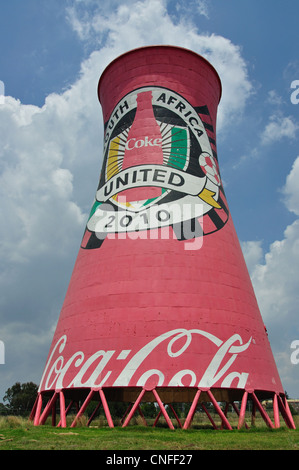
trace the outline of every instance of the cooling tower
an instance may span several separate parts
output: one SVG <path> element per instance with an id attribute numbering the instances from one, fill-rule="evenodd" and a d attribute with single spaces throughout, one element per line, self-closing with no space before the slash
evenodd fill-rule
<path id="1" fill-rule="evenodd" d="M 128 411 L 122 422 L 126 427 L 143 402 L 156 402 L 158 420 L 162 414 L 170 428 L 174 428 L 173 415 L 181 427 L 188 428 L 197 409 L 205 410 L 213 426 L 218 427 L 209 411 L 213 405 L 223 427 L 233 429 L 227 411 L 230 404 L 239 416 L 238 428 L 244 424 L 247 401 L 252 403 L 253 415 L 257 408 L 269 427 L 279 427 L 281 415 L 290 428 L 294 425 L 228 206 L 221 178 L 216 145 L 216 114 L 221 95 L 221 84 L 218 74 L 209 62 L 194 52 L 182 48 L 169 46 L 152 46 L 129 51 L 111 62 L 100 78 L 98 92 L 103 114 L 104 128 L 102 169 L 84 234 L 41 380 L 36 404 L 32 413 L 35 424 L 44 424 L 50 413 L 60 415 L 59 425 L 66 427 L 66 417 L 71 407 L 77 407 L 71 426 L 75 426 L 79 418 L 92 403 L 102 406 L 110 427 L 115 426 L 110 403 L 119 402 L 128 403 Z M 187 416 L 182 424 L 175 412 L 173 403 L 188 403 Z M 269 399 L 273 405 L 274 424 L 262 403 Z"/>

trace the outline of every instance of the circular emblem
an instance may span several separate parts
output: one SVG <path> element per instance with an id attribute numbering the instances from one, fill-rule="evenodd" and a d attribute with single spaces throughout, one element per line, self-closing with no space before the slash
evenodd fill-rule
<path id="1" fill-rule="evenodd" d="M 228 217 L 228 211 L 223 201 L 223 193 L 216 153 L 212 148 L 213 138 L 209 137 L 206 129 L 212 126 L 202 122 L 200 110 L 208 114 L 207 107 L 193 108 L 188 101 L 172 90 L 160 87 L 144 87 L 135 90 L 124 96 L 114 109 L 105 127 L 102 171 L 96 196 L 87 224 L 86 231 L 82 244 L 83 248 L 98 248 L 106 237 L 125 233 L 130 235 L 165 227 L 172 227 L 177 239 L 182 240 L 190 239 L 222 228 Z M 210 212 L 216 229 L 206 231 L 200 221 Z"/>

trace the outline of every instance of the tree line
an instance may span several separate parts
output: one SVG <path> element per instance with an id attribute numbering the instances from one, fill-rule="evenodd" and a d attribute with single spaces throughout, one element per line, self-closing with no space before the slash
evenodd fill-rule
<path id="1" fill-rule="evenodd" d="M 24 383 L 16 382 L 13 386 L 7 389 L 3 398 L 3 403 L 0 403 L 0 415 L 13 415 L 24 416 L 29 415 L 34 405 L 37 395 L 38 387 L 35 383 L 31 382 Z"/>

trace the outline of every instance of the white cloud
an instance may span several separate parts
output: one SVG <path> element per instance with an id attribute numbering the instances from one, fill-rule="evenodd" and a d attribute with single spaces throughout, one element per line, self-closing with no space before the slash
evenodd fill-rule
<path id="1" fill-rule="evenodd" d="M 209 18 L 209 13 L 208 2 L 205 0 L 197 0 L 196 5 L 199 12 L 199 13 L 207 18 Z"/>
<path id="2" fill-rule="evenodd" d="M 6 97 L 5 104 L 0 107 L 1 141 L 5 144 L 1 151 L 2 169 L 0 180 L 0 190 L 2 205 L 1 218 L 1 245 L 0 249 L 2 259 L 15 260 L 24 260 L 32 255 L 45 250 L 50 251 L 65 248 L 66 228 L 75 229 L 83 224 L 83 213 L 74 199 L 71 166 L 72 137 L 63 134 L 72 132 L 67 124 L 67 117 L 64 115 L 64 128 L 59 119 L 59 106 L 53 111 L 46 106 L 37 110 L 32 107 L 23 106 L 12 98 Z"/>
<path id="3" fill-rule="evenodd" d="M 281 96 L 280 97 L 276 90 L 270 90 L 268 93 L 267 103 L 274 105 L 279 106 L 283 104 L 283 100 Z"/>
<path id="4" fill-rule="evenodd" d="M 251 273 L 255 269 L 256 265 L 260 263 L 263 257 L 262 241 L 247 241 L 241 243 L 242 250 L 246 263 L 249 273 Z"/>
<path id="5" fill-rule="evenodd" d="M 280 372 L 282 382 L 287 391 L 291 393 L 293 397 L 298 398 L 298 391 L 294 386 L 295 378 L 298 382 L 299 372 L 299 367 L 292 364 L 290 358 L 292 350 L 290 348 L 292 340 L 299 340 L 298 316 L 299 294 L 298 284 L 299 274 L 299 220 L 297 220 L 285 229 L 284 239 L 272 243 L 268 252 L 265 256 L 264 264 L 258 264 L 252 273 L 252 281 L 263 318 L 269 332 L 270 341 Z"/>
<path id="6" fill-rule="evenodd" d="M 234 44 L 227 38 L 214 34 L 200 34 L 192 22 L 192 18 L 190 14 L 188 21 L 184 15 L 179 21 L 174 22 L 167 11 L 167 2 L 162 0 L 146 0 L 137 2 L 128 2 L 124 5 L 116 7 L 114 11 L 107 12 L 98 4 L 97 8 L 89 16 L 86 10 L 82 10 L 82 5 L 77 3 L 69 11 L 69 19 L 74 29 L 83 40 L 93 42 L 95 47 L 99 47 L 105 37 L 105 46 L 102 50 L 102 54 L 109 60 L 128 50 L 147 45 L 166 44 L 189 48 L 207 58 L 216 69 L 220 76 L 222 82 L 223 92 L 218 114 L 218 131 L 231 124 L 238 114 L 242 113 L 248 99 L 253 91 L 252 85 L 248 77 L 247 65 L 242 56 L 240 47 Z M 206 2 L 198 2 L 197 7 L 201 9 L 201 14 L 208 11 Z M 193 7 L 189 6 L 189 13 Z"/>
<path id="7" fill-rule="evenodd" d="M 296 386 L 299 375 L 299 366 L 291 363 L 290 357 L 292 352 L 290 345 L 293 340 L 299 340 L 298 316 L 299 294 L 299 218 L 285 229 L 283 239 L 273 241 L 264 257 L 261 252 L 261 242 L 247 242 L 242 245 L 245 258 L 247 262 L 256 296 L 258 301 L 262 316 L 270 334 L 270 342 L 272 346 L 277 364 L 279 368 L 282 382 L 287 391 L 291 393 L 294 398 L 298 397 Z M 299 156 L 295 161 L 291 170 L 286 179 L 286 183 L 283 189 L 286 198 L 285 202 L 288 209 L 298 215 L 299 199 L 298 185 L 296 181 L 299 174 Z"/>
<path id="8" fill-rule="evenodd" d="M 292 116 L 284 117 L 275 114 L 270 117 L 269 122 L 265 128 L 261 136 L 261 140 L 262 144 L 266 145 L 267 144 L 271 144 L 284 138 L 294 139 L 297 135 L 297 133 L 299 126 Z"/>
<path id="9" fill-rule="evenodd" d="M 273 242 L 265 256 L 265 263 L 257 265 L 253 271 L 252 278 L 262 311 L 266 319 L 277 322 L 287 318 L 295 320 L 297 316 L 297 312 L 299 297 L 298 285 L 299 271 L 299 220 L 296 221 L 287 227 L 284 233 L 284 239 Z"/>
<path id="10" fill-rule="evenodd" d="M 285 203 L 289 211 L 293 212 L 294 214 L 299 215 L 299 183 L 298 185 L 299 179 L 299 155 L 295 161 L 289 174 L 286 179 L 286 183 L 282 191 L 285 197 Z"/>
<path id="11" fill-rule="evenodd" d="M 190 11 L 195 11 L 206 18 L 209 19 L 209 5 L 207 1 L 208 0 L 189 0 L 187 6 L 184 1 L 183 3 L 182 1 L 176 3 L 175 8 L 176 8 L 176 12 L 182 14 L 186 14 L 186 16 L 190 16 Z M 167 3 L 171 4 L 171 1 Z"/>

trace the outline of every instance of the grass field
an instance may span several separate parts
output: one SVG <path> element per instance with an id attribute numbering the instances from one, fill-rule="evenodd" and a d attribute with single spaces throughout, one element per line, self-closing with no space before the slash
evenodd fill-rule
<path id="1" fill-rule="evenodd" d="M 139 425 L 131 425 L 126 428 L 116 427 L 112 430 L 108 427 L 95 427 L 78 426 L 74 428 L 59 428 L 47 425 L 35 427 L 32 423 L 23 418 L 13 417 L 0 417 L 0 450 L 91 450 L 120 451 L 128 450 L 132 451 L 143 450 L 195 451 L 200 450 L 299 450 L 299 429 L 294 430 L 290 430 L 284 426 L 278 429 L 270 429 L 265 425 L 259 425 L 248 430 L 244 429 L 239 430 L 235 429 L 231 431 L 207 429 L 195 424 L 192 429 L 185 430 L 179 429 L 171 430 L 162 424 L 156 428 Z M 295 424 L 299 428 L 299 420 L 296 415 Z"/>

